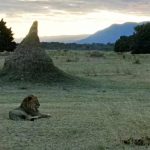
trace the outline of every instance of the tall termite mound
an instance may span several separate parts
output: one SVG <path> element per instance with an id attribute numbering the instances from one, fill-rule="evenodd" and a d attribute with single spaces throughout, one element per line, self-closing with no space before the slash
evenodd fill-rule
<path id="1" fill-rule="evenodd" d="M 5 59 L 3 70 L 2 70 L 5 76 L 9 77 L 9 79 L 14 80 L 24 80 L 47 81 L 56 81 L 68 79 L 70 78 L 67 74 L 60 70 L 55 66 L 54 65 L 52 60 L 47 54 L 44 49 L 40 47 L 40 41 L 38 35 L 38 23 L 36 20 L 31 27 L 29 32 L 27 36 L 25 37 L 12 54 Z"/>

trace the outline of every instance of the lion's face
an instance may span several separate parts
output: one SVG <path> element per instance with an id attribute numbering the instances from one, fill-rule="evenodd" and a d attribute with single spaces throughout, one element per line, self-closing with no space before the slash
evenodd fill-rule
<path id="1" fill-rule="evenodd" d="M 33 115 L 38 112 L 38 109 L 40 105 L 38 100 L 36 96 L 32 95 L 29 95 L 31 96 L 26 97 L 21 104 L 21 109 L 22 107 L 25 111 L 26 112 L 29 114 Z"/>
<path id="2" fill-rule="evenodd" d="M 28 98 L 29 100 L 29 104 L 34 108 L 32 109 L 38 110 L 38 109 L 40 105 L 38 100 L 37 97 L 32 95 L 32 96 Z"/>

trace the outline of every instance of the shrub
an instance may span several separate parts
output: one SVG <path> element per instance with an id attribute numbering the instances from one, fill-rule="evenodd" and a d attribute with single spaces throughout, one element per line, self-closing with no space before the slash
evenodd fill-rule
<path id="1" fill-rule="evenodd" d="M 104 53 L 97 51 L 92 51 L 94 52 L 90 52 L 89 55 L 91 57 L 104 57 Z"/>

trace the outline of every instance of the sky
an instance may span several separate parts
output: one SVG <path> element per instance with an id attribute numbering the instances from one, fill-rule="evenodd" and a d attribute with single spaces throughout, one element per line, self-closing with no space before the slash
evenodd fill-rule
<path id="1" fill-rule="evenodd" d="M 4 21 L 6 21 L 8 27 L 11 27 L 15 38 L 24 37 L 28 32 L 31 25 L 33 21 L 37 20 L 39 24 L 39 36 L 47 36 L 68 35 L 91 34 L 95 33 L 96 31 L 101 30 L 115 23 L 134 22 L 150 21 L 150 0 L 0 0 L 0 18 L 4 18 Z"/>

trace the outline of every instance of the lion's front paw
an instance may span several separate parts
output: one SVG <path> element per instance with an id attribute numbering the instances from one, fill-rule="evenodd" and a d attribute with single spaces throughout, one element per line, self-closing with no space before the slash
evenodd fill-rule
<path id="1" fill-rule="evenodd" d="M 34 121 L 34 120 L 39 118 L 39 116 L 33 116 L 35 117 L 31 117 L 30 120 L 33 121 Z"/>

